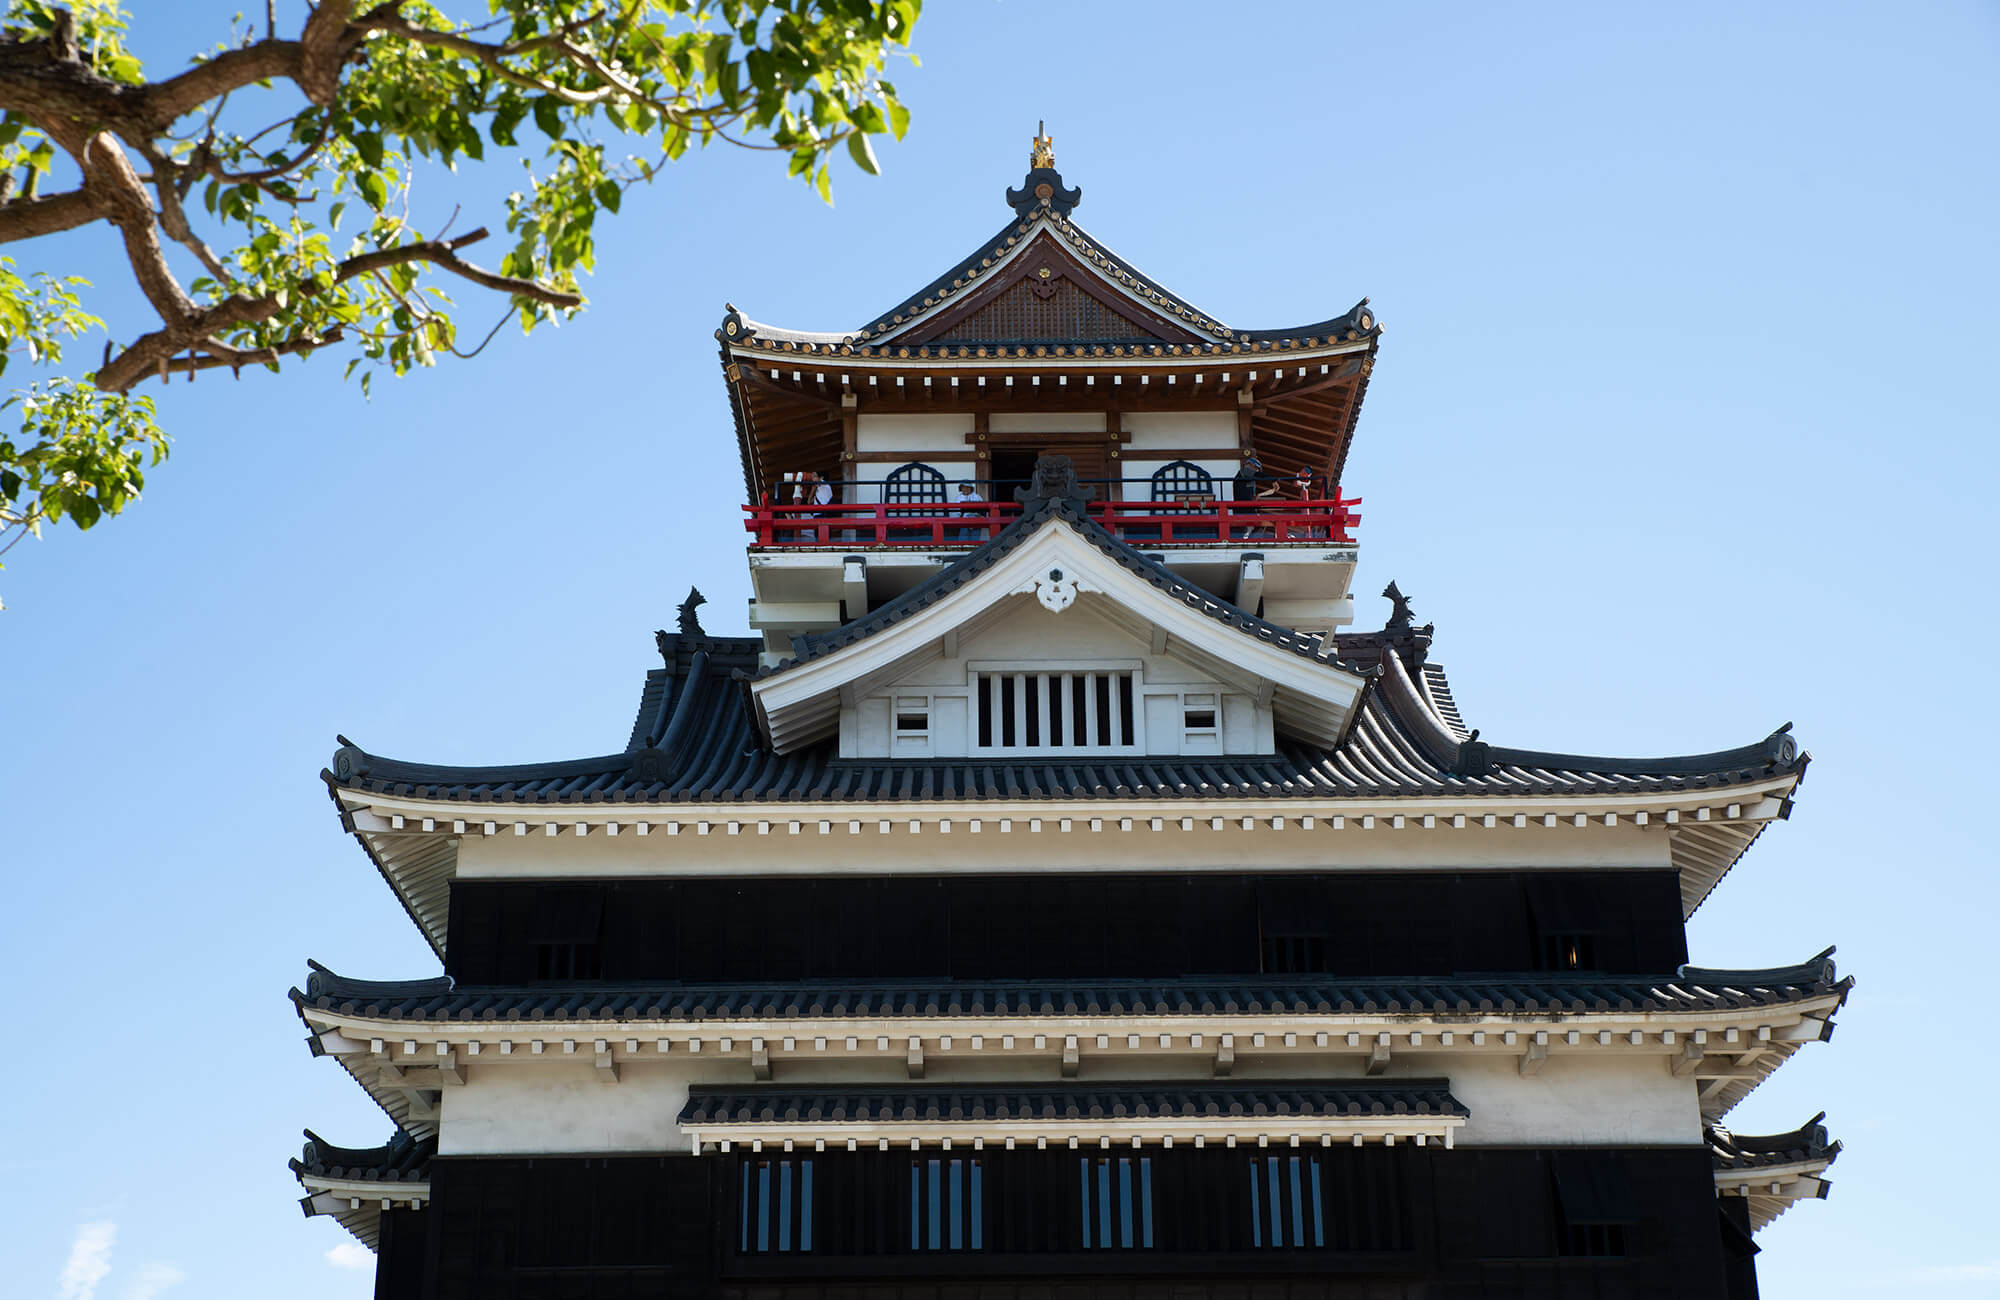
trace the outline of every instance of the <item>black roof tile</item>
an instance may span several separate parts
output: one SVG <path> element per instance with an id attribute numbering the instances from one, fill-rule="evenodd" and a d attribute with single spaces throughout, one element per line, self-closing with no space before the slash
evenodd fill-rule
<path id="1" fill-rule="evenodd" d="M 1157 981 L 944 981 L 917 983 L 574 984 L 543 987 L 453 986 L 448 978 L 395 982 L 351 980 L 312 962 L 306 991 L 290 990 L 296 1006 L 358 1016 L 418 1021 L 606 1019 L 693 1022 L 833 1017 L 1290 1015 L 1303 1014 L 1463 1014 L 1540 1016 L 1589 1013 L 1726 1010 L 1790 1004 L 1834 994 L 1844 998 L 1853 980 L 1838 976 L 1830 950 L 1799 966 L 1756 970 L 1689 968 L 1655 977 L 1544 973 L 1365 979 L 1314 978 L 1184 979 Z"/>
<path id="2" fill-rule="evenodd" d="M 1468 1116 L 1468 1110 L 1449 1093 L 1446 1080 L 1352 1081 L 1263 1081 L 1241 1084 L 1139 1084 L 1052 1086 L 988 1085 L 932 1085 L 868 1089 L 838 1089 L 825 1086 L 779 1087 L 694 1087 L 677 1121 L 681 1125 L 819 1122 L 884 1123 L 1031 1121 L 1065 1122 L 1117 1118 L 1201 1119 L 1214 1117 L 1341 1118 L 1401 1116 Z"/>
<path id="3" fill-rule="evenodd" d="M 417 1140 L 399 1127 L 386 1144 L 364 1149 L 338 1147 L 306 1129 L 301 1156 L 290 1161 L 288 1165 L 301 1182 L 310 1177 L 348 1181 L 410 1184 L 428 1182 L 431 1162 L 437 1151 L 437 1137 L 432 1136 Z"/>
<path id="4" fill-rule="evenodd" d="M 1763 1135 L 1738 1134 L 1718 1125 L 1706 1129 L 1706 1138 L 1716 1170 L 1732 1171 L 1823 1161 L 1830 1165 L 1842 1149 L 1842 1143 L 1831 1140 L 1823 1121 L 1826 1115 L 1822 1111 L 1797 1129 L 1779 1134 Z"/>

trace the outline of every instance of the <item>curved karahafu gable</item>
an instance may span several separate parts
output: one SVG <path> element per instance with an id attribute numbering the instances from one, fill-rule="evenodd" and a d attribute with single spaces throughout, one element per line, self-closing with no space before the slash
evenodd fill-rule
<path id="1" fill-rule="evenodd" d="M 1269 700 L 1280 733 L 1319 747 L 1336 747 L 1351 722 L 1365 681 L 1359 674 L 1321 658 L 1322 639 L 1275 626 L 1209 594 L 1146 557 L 1086 517 L 1081 500 L 1053 491 L 1029 503 L 1022 516 L 993 539 L 901 597 L 828 634 L 796 638 L 794 658 L 751 678 L 759 728 L 776 751 L 787 754 L 835 734 L 843 696 L 863 680 L 893 677 L 897 667 L 932 655 L 945 636 L 966 637 L 1026 601 L 1059 611 L 1081 600 L 1145 640 L 1174 643 L 1218 678 Z"/>

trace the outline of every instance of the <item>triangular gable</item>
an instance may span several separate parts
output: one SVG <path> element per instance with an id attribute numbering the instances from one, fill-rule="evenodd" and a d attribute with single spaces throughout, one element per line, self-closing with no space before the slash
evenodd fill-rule
<path id="1" fill-rule="evenodd" d="M 1035 235 L 1006 256 L 1002 265 L 969 291 L 949 296 L 893 334 L 898 343 L 961 342 L 1064 342 L 1125 340 L 1188 343 L 1204 338 L 1145 306 L 1100 269 L 1074 254 L 1053 225 L 1040 221 Z"/>
<path id="2" fill-rule="evenodd" d="M 1013 526 L 1025 532 L 997 539 L 958 566 L 957 581 L 925 600 L 856 622 L 839 645 L 754 680 L 751 687 L 761 728 L 778 752 L 792 752 L 836 734 L 842 702 L 898 678 L 942 653 L 943 642 L 1034 601 L 1053 613 L 1081 608 L 1196 664 L 1216 677 L 1269 701 L 1277 730 L 1312 744 L 1331 747 L 1340 741 L 1359 704 L 1364 678 L 1343 666 L 1302 651 L 1293 637 L 1210 598 L 1159 581 L 1145 561 L 1089 524 L 1073 520 L 1061 509 L 1045 508 Z"/>

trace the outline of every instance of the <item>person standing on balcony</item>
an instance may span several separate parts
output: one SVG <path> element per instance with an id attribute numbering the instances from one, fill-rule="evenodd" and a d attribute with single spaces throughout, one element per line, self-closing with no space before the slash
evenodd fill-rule
<path id="1" fill-rule="evenodd" d="M 818 507 L 831 504 L 833 497 L 833 487 L 815 470 L 806 470 L 801 473 L 793 488 L 793 504 L 810 507 Z M 806 529 L 799 534 L 799 539 L 804 542 L 818 542 L 818 529 Z M 799 517 L 809 519 L 817 517 L 818 511 L 811 509 L 798 511 Z"/>
<path id="2" fill-rule="evenodd" d="M 972 518 L 982 518 L 986 515 L 985 502 L 980 496 L 975 483 L 968 481 L 958 482 L 956 502 L 960 516 Z M 986 540 L 986 528 L 974 526 L 958 528 L 955 532 L 956 541 L 978 542 Z"/>
<path id="3" fill-rule="evenodd" d="M 1230 483 L 1230 501 L 1235 502 L 1252 502 L 1258 493 L 1258 480 L 1264 473 L 1264 464 L 1254 452 L 1246 452 L 1242 466 Z M 1250 535 L 1250 528 L 1239 522 L 1230 531 L 1231 538 L 1245 538 Z"/>
<path id="4" fill-rule="evenodd" d="M 1302 502 L 1313 502 L 1326 498 L 1327 494 L 1323 476 L 1310 465 L 1300 466 L 1293 481 L 1294 494 Z M 1293 536 L 1308 538 L 1319 538 L 1325 536 L 1325 530 L 1315 522 L 1291 530 Z M 1318 514 L 1320 509 L 1314 507 L 1304 507 L 1309 513 Z"/>

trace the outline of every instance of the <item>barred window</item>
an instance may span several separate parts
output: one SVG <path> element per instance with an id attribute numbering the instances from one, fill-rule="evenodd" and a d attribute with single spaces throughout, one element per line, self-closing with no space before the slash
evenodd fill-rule
<path id="1" fill-rule="evenodd" d="M 1174 503 L 1188 497 L 1213 497 L 1214 485 L 1212 476 L 1198 465 L 1186 460 L 1176 460 L 1154 472 L 1151 479 L 1152 499 L 1154 503 Z"/>
<path id="2" fill-rule="evenodd" d="M 1074 750 L 1115 750 L 1136 748 L 1134 675 L 1131 670 L 1044 672 L 981 671 L 973 674 L 977 719 L 977 746 L 981 749 Z"/>
<path id="3" fill-rule="evenodd" d="M 1249 1161 L 1250 1207 L 1253 1248 L 1313 1248 L 1325 1246 L 1325 1238 L 1320 1167 L 1318 1157 L 1286 1155 L 1254 1158 Z"/>
<path id="4" fill-rule="evenodd" d="M 813 1249 L 813 1159 L 744 1160 L 740 1166 L 739 1252 L 745 1254 L 809 1252 Z"/>
<path id="5" fill-rule="evenodd" d="M 1086 1157 L 1079 1162 L 1081 1190 L 1081 1244 L 1084 1249 L 1151 1249 L 1154 1244 L 1154 1226 L 1151 1157 Z"/>
<path id="6" fill-rule="evenodd" d="M 883 502 L 890 504 L 912 504 L 943 503 L 946 499 L 945 477 L 941 472 L 925 464 L 914 462 L 904 465 L 890 473 L 883 483 Z"/>
<path id="7" fill-rule="evenodd" d="M 911 1237 L 910 1243 L 912 1251 L 977 1250 L 983 1249 L 983 1195 L 981 1162 L 977 1159 L 933 1158 L 910 1161 Z"/>

